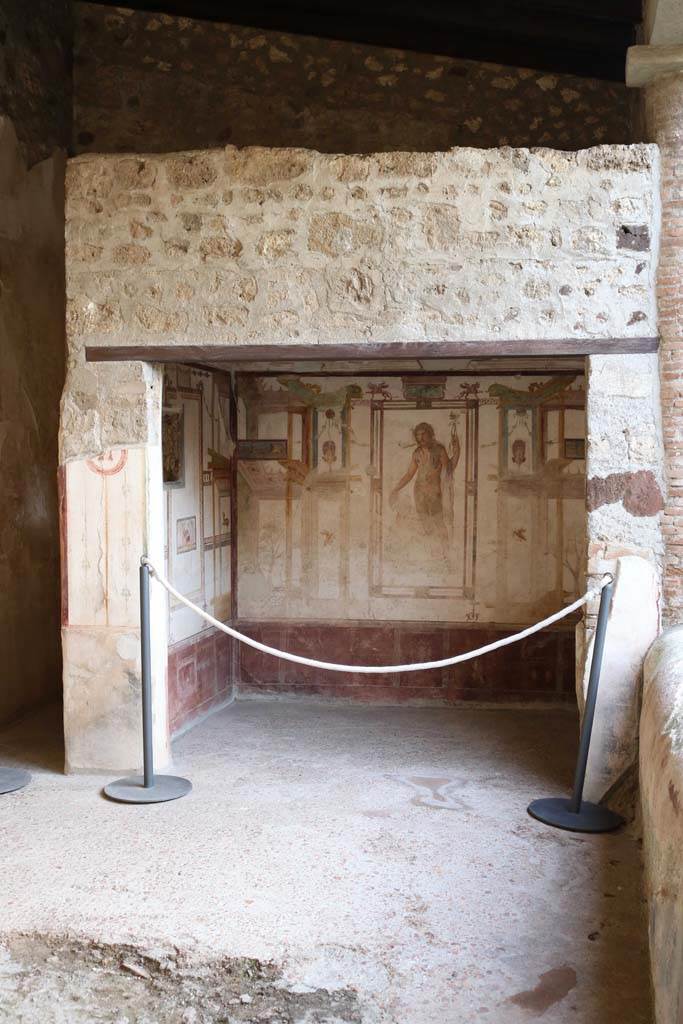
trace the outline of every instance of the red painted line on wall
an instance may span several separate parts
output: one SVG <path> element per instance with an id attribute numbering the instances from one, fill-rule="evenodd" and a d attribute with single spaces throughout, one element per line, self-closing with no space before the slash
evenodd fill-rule
<path id="1" fill-rule="evenodd" d="M 59 521 L 60 556 L 60 587 L 61 609 L 61 626 L 68 626 L 68 594 L 67 533 L 67 499 L 66 476 L 66 466 L 58 466 L 57 477 Z"/>

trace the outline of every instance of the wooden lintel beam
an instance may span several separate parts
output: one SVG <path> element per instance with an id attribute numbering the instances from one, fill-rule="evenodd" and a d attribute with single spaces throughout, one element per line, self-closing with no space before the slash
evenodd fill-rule
<path id="1" fill-rule="evenodd" d="M 86 346 L 86 362 L 139 361 L 203 365 L 215 368 L 227 368 L 241 362 L 274 362 L 302 360 L 433 359 L 576 356 L 651 353 L 658 352 L 659 341 L 657 337 L 608 339 L 497 340 L 473 340 L 453 342 L 415 342 L 338 344 L 174 345 L 154 345 L 138 346 L 128 345 Z"/>

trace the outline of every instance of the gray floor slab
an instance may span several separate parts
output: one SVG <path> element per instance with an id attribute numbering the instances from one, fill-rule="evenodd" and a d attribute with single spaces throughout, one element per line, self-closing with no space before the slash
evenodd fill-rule
<path id="1" fill-rule="evenodd" d="M 548 829 L 525 814 L 529 799 L 568 791 L 576 742 L 576 719 L 565 711 L 367 708 L 250 702 L 230 706 L 185 735 L 176 745 L 174 771 L 193 780 L 192 794 L 173 803 L 148 806 L 117 805 L 101 798 L 102 777 L 60 775 L 57 729 L 48 716 L 0 736 L 0 763 L 24 763 L 35 773 L 30 788 L 0 798 L 3 892 L 0 930 L 5 959 L 0 962 L 0 1021 L 167 1021 L 194 1024 L 217 1021 L 361 1021 L 368 1024 L 513 1024 L 539 1019 L 545 1024 L 650 1024 L 649 988 L 639 848 L 630 835 L 580 836 Z"/>

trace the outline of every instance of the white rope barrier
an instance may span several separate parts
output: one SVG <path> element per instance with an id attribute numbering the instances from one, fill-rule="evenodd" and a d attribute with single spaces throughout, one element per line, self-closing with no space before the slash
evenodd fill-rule
<path id="1" fill-rule="evenodd" d="M 411 672 L 448 667 L 496 650 L 531 636 L 579 609 L 589 601 L 599 596 L 604 587 L 614 580 L 608 572 L 597 587 L 590 589 L 581 597 L 560 611 L 517 633 L 471 651 L 443 659 L 428 662 L 400 665 L 378 666 L 364 666 L 330 663 L 288 653 L 261 643 L 228 626 L 215 618 L 181 594 L 147 558 L 143 557 L 140 562 L 148 567 L 153 577 L 177 600 L 197 613 L 213 626 L 242 643 L 269 655 L 310 667 L 339 672 L 369 674 L 385 674 Z"/>

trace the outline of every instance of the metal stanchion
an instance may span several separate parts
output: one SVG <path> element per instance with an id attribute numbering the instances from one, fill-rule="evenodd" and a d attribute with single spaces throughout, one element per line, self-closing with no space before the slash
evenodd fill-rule
<path id="1" fill-rule="evenodd" d="M 602 590 L 594 643 L 585 708 L 576 767 L 573 793 L 571 798 L 546 798 L 533 801 L 528 808 L 528 813 L 543 823 L 569 831 L 596 833 L 612 831 L 624 823 L 624 819 L 606 807 L 583 800 L 583 791 L 598 690 L 609 613 L 615 581 L 611 580 Z"/>
<path id="2" fill-rule="evenodd" d="M 0 768 L 0 795 L 18 790 L 26 786 L 30 781 L 31 777 L 29 773 L 23 769 L 5 768 Z"/>
<path id="3" fill-rule="evenodd" d="M 181 797 L 189 793 L 192 787 L 190 781 L 180 777 L 154 774 L 153 757 L 151 662 L 150 599 L 150 568 L 144 561 L 140 567 L 141 650 L 142 684 L 143 766 L 143 775 L 124 778 L 108 784 L 104 789 L 105 795 L 115 801 L 129 803 L 152 803 L 170 801 Z"/>

